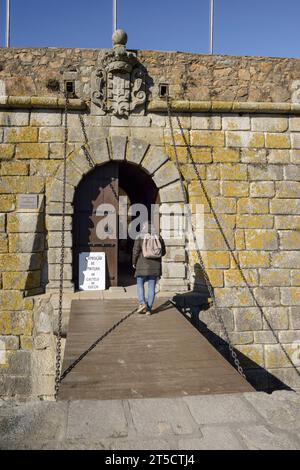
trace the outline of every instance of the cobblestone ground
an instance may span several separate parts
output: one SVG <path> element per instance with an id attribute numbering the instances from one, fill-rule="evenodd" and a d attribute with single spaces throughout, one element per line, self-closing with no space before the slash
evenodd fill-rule
<path id="1" fill-rule="evenodd" d="M 0 449 L 87 449 L 130 450 L 134 449 L 159 450 L 220 449 L 300 449 L 300 395 L 294 392 L 278 391 L 270 395 L 255 392 L 251 393 L 228 395 L 191 396 L 181 398 L 116 400 L 108 401 L 36 402 L 13 402 L 1 401 L 0 406 Z"/>

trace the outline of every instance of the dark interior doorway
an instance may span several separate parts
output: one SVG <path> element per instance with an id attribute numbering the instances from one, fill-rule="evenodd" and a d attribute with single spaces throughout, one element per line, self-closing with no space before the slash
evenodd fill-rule
<path id="1" fill-rule="evenodd" d="M 128 207 L 138 203 L 144 204 L 150 216 L 151 212 L 151 205 L 159 202 L 158 189 L 150 176 L 138 166 L 127 162 L 110 162 L 97 167 L 84 177 L 76 189 L 74 200 L 73 235 L 73 282 L 77 291 L 79 287 L 79 253 L 84 252 L 106 252 L 106 288 L 113 286 L 121 286 L 126 287 L 134 284 L 133 269 L 131 263 L 131 256 L 134 241 L 127 234 L 126 238 L 120 239 L 119 224 L 120 216 L 125 209 L 123 203 L 127 197 Z M 104 216 L 99 213 L 99 205 L 107 203 L 113 206 L 117 216 L 117 235 L 112 239 L 99 238 L 97 226 Z M 133 217 L 126 214 L 128 224 Z M 112 227 L 107 227 L 109 233 Z"/>
<path id="2" fill-rule="evenodd" d="M 139 203 L 144 204 L 147 208 L 148 214 L 151 214 L 151 204 L 159 203 L 158 194 L 158 190 L 151 177 L 137 166 L 126 162 L 121 162 L 119 165 L 119 190 L 125 193 L 128 197 L 128 201 L 131 206 L 134 204 Z M 131 257 L 134 241 L 130 238 L 128 236 L 126 240 L 119 240 L 118 266 L 119 268 L 119 281 L 118 285 L 126 287 L 135 283 L 131 261 Z M 128 216 L 128 222 L 130 223 L 132 217 Z"/>

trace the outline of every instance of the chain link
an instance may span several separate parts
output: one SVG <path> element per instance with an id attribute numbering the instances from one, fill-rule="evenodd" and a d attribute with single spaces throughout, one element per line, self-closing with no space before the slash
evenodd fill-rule
<path id="1" fill-rule="evenodd" d="M 113 193 L 116 200 L 119 201 L 119 197 L 112 183 L 110 182 L 109 181 L 109 185 Z"/>
<path id="2" fill-rule="evenodd" d="M 64 148 L 63 171 L 62 203 L 62 219 L 61 242 L 60 262 L 59 285 L 58 319 L 58 329 L 56 349 L 56 362 L 55 385 L 55 398 L 56 400 L 58 395 L 60 384 L 61 362 L 61 350 L 62 328 L 62 318 L 63 296 L 64 274 L 65 245 L 65 229 L 66 195 L 66 178 L 67 156 L 68 134 L 68 107 L 69 101 L 67 93 L 65 95 L 64 124 Z"/>
<path id="3" fill-rule="evenodd" d="M 295 365 L 290 356 L 279 340 L 279 337 L 272 327 L 270 321 L 265 314 L 263 309 L 257 300 L 255 295 L 245 276 L 244 272 L 223 230 L 218 217 L 215 211 L 202 179 L 200 175 L 192 154 L 190 146 L 187 140 L 180 122 L 178 114 L 176 116 L 177 123 L 183 140 L 187 149 L 189 160 L 190 160 L 208 204 L 213 215 L 219 230 L 239 272 L 245 285 L 248 289 L 256 307 L 259 311 L 266 324 L 273 335 L 276 341 L 280 346 L 283 353 L 288 361 L 294 369 L 297 375 L 300 377 L 300 372 Z M 217 308 L 215 310 L 225 333 L 226 339 L 228 343 L 230 352 L 238 371 L 245 377 L 245 375 L 230 341 L 229 336 L 224 321 Z M 201 265 L 201 254 L 198 249 L 199 261 L 203 271 L 206 282 L 211 296 L 213 294 L 212 299 L 216 307 L 216 303 L 214 293 L 205 271 L 204 265 Z M 167 105 L 171 131 L 174 133 L 171 116 L 171 111 L 170 98 L 168 95 L 167 100 Z M 178 169 L 179 169 L 179 161 L 177 151 L 174 150 Z M 173 137 L 173 145 L 175 145 L 175 140 Z"/>
<path id="4" fill-rule="evenodd" d="M 193 224 L 192 217 L 192 212 L 188 202 L 186 191 L 184 185 L 182 173 L 181 173 L 178 155 L 174 134 L 174 130 L 172 120 L 170 97 L 167 95 L 167 106 L 168 116 L 172 139 L 172 143 L 174 150 L 176 165 L 179 173 L 182 192 L 187 209 L 187 213 L 192 233 L 194 243 L 204 279 L 211 298 L 214 306 L 214 312 L 220 324 L 226 339 L 234 363 L 239 373 L 246 379 L 246 376 L 234 350 L 223 318 L 219 311 L 213 289 L 209 280 L 201 253 L 197 242 L 197 238 Z M 185 138 L 185 143 L 188 149 L 188 154 L 193 164 L 194 161 L 188 144 Z M 179 129 L 184 137 L 184 133 L 180 122 L 178 116 L 176 116 Z M 196 174 L 199 181 L 202 182 L 197 168 L 195 168 Z"/>
<path id="5" fill-rule="evenodd" d="M 80 122 L 82 131 L 84 138 L 85 144 L 80 147 L 83 151 L 88 162 L 90 167 L 93 168 L 95 166 L 88 149 L 89 148 L 89 144 L 87 135 L 85 127 L 84 120 L 82 115 L 79 115 Z M 118 194 L 117 193 L 112 183 L 110 182 L 109 181 L 109 185 L 117 201 L 119 200 Z"/>
<path id="6" fill-rule="evenodd" d="M 86 355 L 90 352 L 107 336 L 111 333 L 122 323 L 134 314 L 135 314 L 137 309 L 135 308 L 134 310 L 127 314 L 123 317 L 115 324 L 102 335 L 85 351 L 72 363 L 65 370 L 62 374 L 60 380 L 62 381 L 73 369 Z"/>
<path id="7" fill-rule="evenodd" d="M 89 146 L 88 139 L 84 123 L 84 119 L 82 115 L 80 114 L 79 113 L 79 118 L 84 139 L 85 144 L 81 146 L 81 148 L 83 151 L 90 167 L 90 168 L 94 168 L 94 166 L 95 166 L 90 154 L 89 149 L 88 151 Z"/>

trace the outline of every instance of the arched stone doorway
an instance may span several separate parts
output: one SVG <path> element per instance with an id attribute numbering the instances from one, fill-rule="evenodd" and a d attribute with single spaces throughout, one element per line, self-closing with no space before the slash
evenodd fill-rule
<path id="1" fill-rule="evenodd" d="M 121 165 L 129 164 L 138 169 L 150 179 L 158 190 L 160 205 L 160 217 L 162 222 L 165 215 L 166 205 L 184 202 L 180 182 L 180 176 L 175 165 L 169 158 L 162 145 L 150 145 L 145 141 L 133 138 L 120 136 L 114 136 L 109 138 L 99 138 L 90 141 L 88 149 L 91 159 L 89 163 L 82 148 L 70 152 L 67 158 L 66 199 L 66 223 L 65 246 L 64 279 L 64 291 L 74 291 L 73 272 L 74 268 L 72 226 L 73 228 L 74 207 L 73 203 L 76 190 L 85 176 L 93 172 L 95 168 L 104 168 L 104 164 L 111 162 L 117 162 Z M 61 231 L 63 164 L 62 164 L 52 178 L 48 180 L 46 188 L 46 220 L 48 235 L 48 247 L 45 270 L 47 278 L 47 291 L 56 291 L 59 287 L 60 260 L 61 250 Z M 167 244 L 167 254 L 163 259 L 163 273 L 160 284 L 164 290 L 186 290 L 188 283 L 186 279 L 186 263 L 184 251 L 184 241 L 178 240 L 169 240 Z M 131 174 L 126 187 L 124 183 L 124 190 L 128 195 L 135 182 Z"/>
<path id="2" fill-rule="evenodd" d="M 73 225 L 73 279 L 75 290 L 79 290 L 79 256 L 81 252 L 104 252 L 106 259 L 106 287 L 115 286 L 121 286 L 126 287 L 134 283 L 133 272 L 131 264 L 131 256 L 134 240 L 129 236 L 128 227 L 134 215 L 139 215 L 139 213 L 130 214 L 130 207 L 137 208 L 136 204 L 142 204 L 145 209 L 147 220 L 151 217 L 152 212 L 154 216 L 159 215 L 159 190 L 150 176 L 138 166 L 132 163 L 126 162 L 111 161 L 101 165 L 97 166 L 82 179 L 75 191 L 73 206 L 74 206 Z M 106 233 L 101 235 L 101 230 L 97 230 L 97 225 L 108 219 L 109 210 L 115 213 L 109 214 L 112 218 L 111 228 L 108 223 L 104 226 Z M 156 216 L 156 223 L 158 226 L 158 220 Z"/>

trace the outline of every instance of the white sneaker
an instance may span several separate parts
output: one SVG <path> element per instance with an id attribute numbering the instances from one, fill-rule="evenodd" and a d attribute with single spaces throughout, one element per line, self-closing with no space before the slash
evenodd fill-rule
<path id="1" fill-rule="evenodd" d="M 142 314 L 146 313 L 146 311 L 147 309 L 145 304 L 140 304 L 136 311 L 136 313 Z"/>

